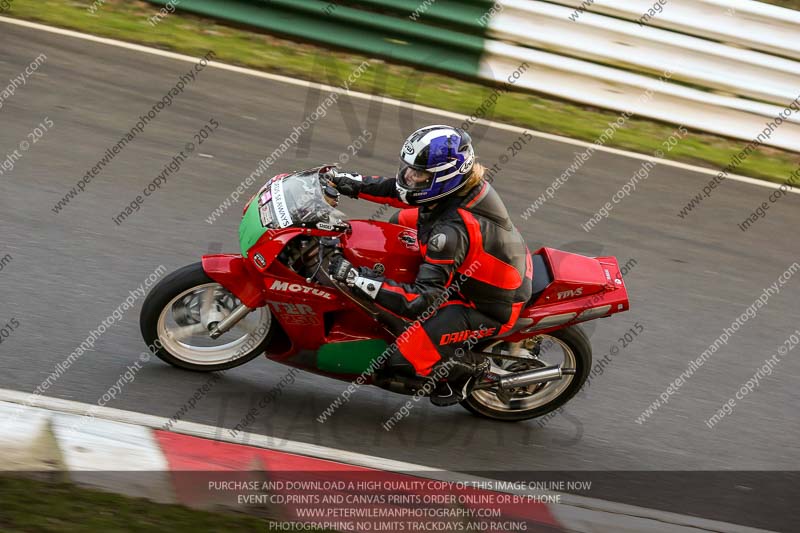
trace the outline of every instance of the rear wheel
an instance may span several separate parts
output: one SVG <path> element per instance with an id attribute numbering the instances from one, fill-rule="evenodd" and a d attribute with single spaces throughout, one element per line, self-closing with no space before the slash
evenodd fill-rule
<path id="1" fill-rule="evenodd" d="M 500 395 L 493 389 L 474 390 L 460 405 L 477 415 L 497 420 L 508 421 L 519 421 L 542 416 L 562 406 L 578 392 L 588 376 L 592 362 L 591 347 L 588 339 L 578 325 L 535 337 L 519 343 L 498 342 L 489 346 L 482 352 L 490 359 L 492 372 L 498 375 L 531 370 L 547 366 L 558 366 L 575 369 L 575 375 L 565 375 L 559 380 L 511 389 Z M 524 358 L 523 360 L 508 361 L 495 356 L 504 354 Z"/>
<path id="2" fill-rule="evenodd" d="M 145 299 L 140 316 L 140 327 L 144 340 L 157 356 L 171 365 L 190 370 L 208 372 L 228 369 L 244 364 L 264 352 L 270 341 L 272 330 L 272 316 L 268 307 L 258 308 L 247 315 L 232 328 L 216 339 L 210 338 L 209 331 L 220 321 L 228 316 L 241 303 L 233 294 L 209 277 L 199 262 L 173 272 L 154 287 Z"/>

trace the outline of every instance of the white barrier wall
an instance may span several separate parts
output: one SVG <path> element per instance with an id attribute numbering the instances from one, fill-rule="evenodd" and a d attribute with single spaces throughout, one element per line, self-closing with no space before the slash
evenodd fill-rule
<path id="1" fill-rule="evenodd" d="M 800 59 L 800 52 L 798 28 L 800 24 L 800 12 L 752 0 L 667 0 L 660 6 L 662 11 L 646 21 L 648 25 L 675 30 L 685 33 L 796 59 Z M 596 0 L 587 7 L 588 11 L 607 14 L 624 19 L 637 20 L 655 5 L 658 0 Z M 577 8 L 587 4 L 582 0 L 551 0 L 552 2 Z"/>
<path id="2" fill-rule="evenodd" d="M 490 37 L 503 41 L 560 53 L 609 65 L 659 74 L 667 70 L 673 73 L 673 79 L 785 106 L 800 94 L 800 62 L 661 29 L 588 12 L 583 13 L 573 21 L 569 18 L 574 12 L 574 8 L 526 0 L 506 0 L 502 2 L 504 9 L 491 20 L 489 27 Z M 800 24 L 797 29 L 797 44 L 800 49 Z"/>
<path id="3" fill-rule="evenodd" d="M 721 2 L 714 0 L 666 0 L 662 11 L 644 25 L 634 22 L 654 4 L 638 0 L 598 0 L 591 4 L 574 0 L 552 0 L 558 4 L 526 0 L 499 0 L 497 13 L 490 21 L 479 77 L 504 83 L 523 61 L 530 66 L 514 85 L 586 104 L 684 125 L 691 128 L 749 141 L 755 139 L 782 111 L 786 120 L 763 140 L 764 144 L 800 153 L 800 62 L 764 51 L 788 51 L 790 40 L 778 47 L 775 35 L 794 35 L 794 45 L 800 45 L 800 13 L 759 3 L 740 0 Z M 708 36 L 737 33 L 737 29 L 748 35 L 739 36 L 739 43 L 748 42 L 760 52 L 710 40 Z M 664 27 L 681 27 L 681 32 L 653 27 L 658 19 Z M 794 46 L 791 54 L 782 55 L 800 58 L 800 46 Z M 580 5 L 605 14 L 575 11 Z M 737 10 L 729 14 L 722 8 L 723 3 Z M 667 18 L 668 8 L 675 8 Z M 794 109 L 784 112 L 790 104 Z"/>
<path id="4" fill-rule="evenodd" d="M 552 54 L 498 42 L 487 43 L 487 49 L 481 67 L 481 77 L 505 82 L 524 60 L 530 66 L 514 85 L 599 107 L 617 110 L 672 123 L 682 124 L 690 128 L 749 141 L 754 139 L 765 127 L 766 123 L 782 111 L 782 107 L 713 94 L 647 77 Z M 790 121 L 782 123 L 763 144 L 800 152 L 800 113 L 795 112 Z M 647 90 L 652 93 L 646 98 Z"/>

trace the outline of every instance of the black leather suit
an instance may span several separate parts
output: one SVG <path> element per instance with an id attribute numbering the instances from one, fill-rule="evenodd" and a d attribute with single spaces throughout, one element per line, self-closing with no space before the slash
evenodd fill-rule
<path id="1" fill-rule="evenodd" d="M 363 177 L 357 188 L 358 197 L 403 208 L 391 221 L 416 229 L 419 245 L 424 259 L 414 284 L 398 283 L 388 279 L 372 278 L 384 282 L 375 299 L 379 306 L 405 319 L 420 319 L 420 327 L 412 327 L 397 338 L 397 350 L 413 367 L 418 375 L 428 375 L 437 363 L 452 359 L 460 348 L 469 348 L 467 340 L 499 335 L 513 327 L 523 307 L 531 296 L 532 282 L 531 257 L 522 237 L 512 222 L 502 200 L 490 184 L 483 181 L 464 193 L 447 197 L 431 207 L 411 208 L 399 200 L 394 178 Z"/>

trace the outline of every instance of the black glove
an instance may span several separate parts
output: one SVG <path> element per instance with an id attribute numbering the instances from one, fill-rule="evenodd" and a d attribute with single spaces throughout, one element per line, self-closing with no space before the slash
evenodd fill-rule
<path id="1" fill-rule="evenodd" d="M 336 255 L 331 261 L 329 265 L 329 272 L 334 280 L 345 283 L 348 287 L 359 290 L 374 300 L 377 296 L 382 286 L 382 281 L 366 277 L 365 274 L 372 271 L 364 267 L 357 269 L 341 255 Z"/>
<path id="2" fill-rule="evenodd" d="M 352 287 L 358 274 L 357 270 L 353 267 L 351 263 L 345 259 L 342 255 L 337 255 L 332 258 L 329 264 L 329 273 L 331 274 L 332 278 L 340 282 L 343 282 Z"/>
<path id="3" fill-rule="evenodd" d="M 322 177 L 333 183 L 337 190 L 341 193 L 352 198 L 357 198 L 362 188 L 362 176 L 358 174 L 341 172 L 334 168 L 324 173 Z"/>

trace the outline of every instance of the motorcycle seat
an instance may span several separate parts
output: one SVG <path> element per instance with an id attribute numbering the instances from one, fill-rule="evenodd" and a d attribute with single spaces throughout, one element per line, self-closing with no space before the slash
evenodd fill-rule
<path id="1" fill-rule="evenodd" d="M 548 266 L 542 254 L 534 254 L 531 256 L 532 260 L 533 273 L 532 288 L 532 295 L 525 307 L 528 307 L 534 304 L 544 291 L 549 284 L 553 281 L 552 275 Z"/>

